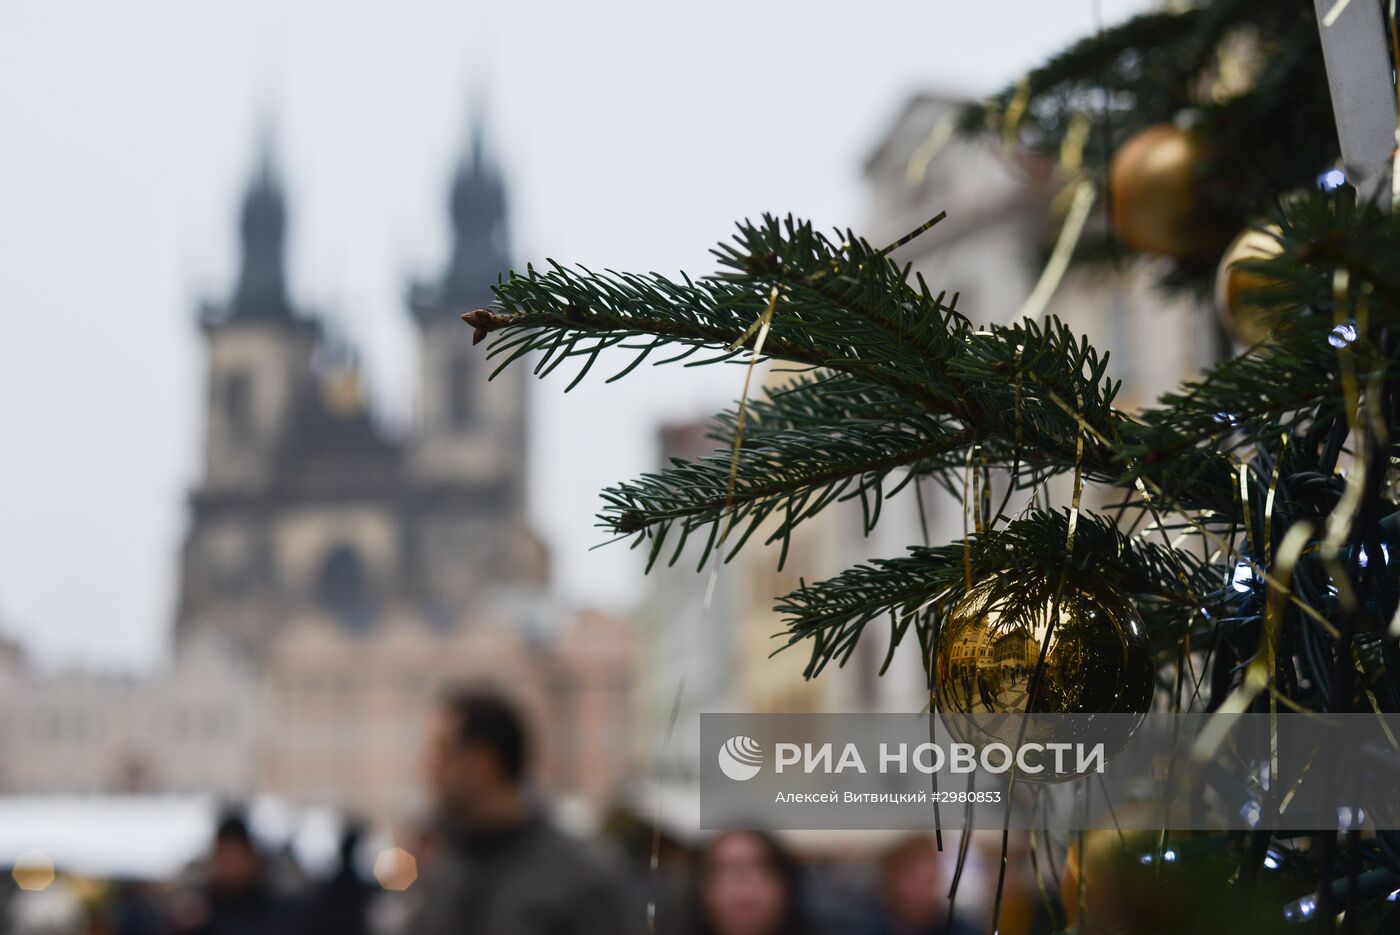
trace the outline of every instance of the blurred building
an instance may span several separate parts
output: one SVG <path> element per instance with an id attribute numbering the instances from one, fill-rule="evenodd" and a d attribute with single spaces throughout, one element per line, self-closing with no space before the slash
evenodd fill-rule
<path id="1" fill-rule="evenodd" d="M 925 278 L 933 290 L 959 294 L 957 309 L 976 323 L 1010 324 L 1024 314 L 1023 306 L 1040 277 L 1067 204 L 1064 180 L 1051 160 L 1006 147 L 998 137 L 949 137 L 946 119 L 967 101 L 935 94 L 912 96 L 865 162 L 871 201 L 863 234 L 873 243 L 890 243 L 943 210 L 948 217 L 893 255 Z M 1073 264 L 1045 308 L 1112 356 L 1111 374 L 1124 383 L 1116 404 L 1130 409 L 1150 403 L 1217 359 L 1217 327 L 1212 310 L 1186 297 L 1158 289 L 1158 260 L 1136 255 L 1121 260 Z M 1088 230 L 1101 229 L 1106 214 L 1100 201 L 1091 216 Z"/>
<path id="2" fill-rule="evenodd" d="M 265 160 L 245 195 L 242 218 L 243 264 L 230 301 L 203 309 L 209 378 L 205 473 L 193 497 L 193 522 L 184 551 L 177 640 L 210 630 L 224 635 L 268 673 L 269 706 L 279 719 L 263 751 L 265 791 L 354 806 L 413 801 L 421 722 L 435 692 L 451 681 L 493 681 L 519 701 L 538 725 L 545 776 L 556 786 L 599 801 L 615 783 L 625 757 L 592 758 L 588 738 L 603 753 L 616 748 L 606 737 L 626 720 L 626 635 L 614 620 L 575 617 L 549 600 L 547 556 L 525 519 L 525 370 L 515 367 L 489 382 L 484 357 L 457 316 L 490 301 L 489 285 L 508 264 L 506 192 L 477 135 L 453 182 L 450 206 L 454 240 L 447 268 L 438 280 L 410 287 L 408 306 L 420 338 L 419 421 L 408 438 L 394 438 L 375 423 L 347 356 L 324 338 L 315 317 L 293 306 L 281 264 L 285 208 L 275 174 Z"/>
<path id="3" fill-rule="evenodd" d="M 256 788 L 259 769 L 258 753 L 268 718 L 265 693 L 255 670 L 212 638 L 192 641 L 175 667 L 152 678 L 139 679 L 74 671 L 41 678 L 29 674 L 17 653 L 0 657 L 0 794 L 27 793 L 207 793 L 222 797 L 241 796 Z"/>
<path id="4" fill-rule="evenodd" d="M 648 776 L 661 781 L 688 781 L 696 776 L 700 712 L 734 711 L 737 655 L 733 623 L 738 609 L 735 590 L 729 575 L 715 574 L 713 563 L 698 569 L 699 551 L 691 547 L 672 564 L 669 553 L 660 557 L 648 577 L 647 587 L 637 613 L 638 663 L 634 695 L 635 751 Z M 708 436 L 712 426 L 702 418 L 664 424 L 656 435 L 662 468 L 674 459 L 691 460 L 712 454 L 717 444 Z"/>
<path id="5" fill-rule="evenodd" d="M 631 629 L 621 620 L 562 607 L 548 594 L 549 560 L 525 513 L 525 373 L 514 367 L 488 383 L 485 356 L 458 315 L 491 300 L 489 286 L 509 263 L 506 188 L 477 131 L 453 179 L 450 201 L 453 243 L 447 269 L 433 281 L 411 284 L 406 305 L 419 335 L 419 418 L 407 435 L 391 432 L 377 420 L 361 386 L 355 353 L 289 294 L 285 265 L 286 197 L 266 146 L 242 200 L 240 273 L 228 299 L 200 308 L 207 374 L 203 471 L 190 500 L 191 522 L 182 552 L 173 669 L 157 681 L 123 682 L 76 675 L 36 681 L 0 660 L 0 792 L 208 790 L 230 796 L 272 791 L 288 799 L 395 816 L 418 806 L 418 744 L 434 695 L 452 682 L 491 683 L 518 703 L 534 724 L 544 784 L 598 806 L 613 792 L 626 768 Z"/>
<path id="6" fill-rule="evenodd" d="M 242 261 L 238 281 L 228 302 L 206 305 L 201 312 L 207 363 L 204 476 L 192 497 L 192 523 L 183 554 L 176 641 L 205 629 L 222 633 L 254 659 L 265 659 L 279 634 L 302 617 L 322 615 L 348 634 L 366 635 L 397 615 L 410 614 L 445 632 L 465 626 L 487 587 L 538 590 L 548 580 L 545 551 L 526 523 L 524 508 L 524 369 L 514 367 L 488 383 L 484 355 L 471 347 L 471 333 L 457 316 L 492 300 L 489 286 L 510 261 L 506 251 L 506 209 L 501 181 L 482 153 L 479 136 L 454 179 L 452 195 L 453 247 L 448 268 L 438 282 L 412 286 L 409 303 L 420 340 L 420 421 L 408 439 L 393 438 L 376 423 L 363 396 L 351 353 L 325 339 L 319 320 L 291 302 L 284 269 L 285 207 L 281 187 L 266 152 L 245 195 L 241 219 Z"/>

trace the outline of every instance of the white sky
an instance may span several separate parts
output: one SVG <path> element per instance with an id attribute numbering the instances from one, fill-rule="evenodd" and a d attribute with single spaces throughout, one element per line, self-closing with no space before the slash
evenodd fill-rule
<path id="1" fill-rule="evenodd" d="M 202 369 L 193 309 L 200 297 L 222 297 L 234 273 L 236 205 L 250 167 L 260 112 L 273 113 L 281 165 L 290 190 L 292 289 L 299 302 L 325 310 L 362 346 L 381 411 L 402 421 L 412 409 L 413 346 L 401 295 L 409 276 L 436 273 L 447 249 L 446 190 L 475 99 L 485 98 L 494 141 L 512 185 L 516 255 L 636 269 L 709 271 L 708 247 L 740 217 L 791 211 L 827 225 L 860 225 L 863 201 L 859 165 L 912 91 L 988 92 L 1094 27 L 1094 0 L 831 1 L 759 0 L 454 3 L 442 0 L 372 3 L 343 0 L 0 0 L 0 630 L 19 636 L 41 664 L 131 668 L 161 659 L 167 644 L 186 494 L 198 471 Z M 641 371 L 610 387 L 592 379 L 564 397 L 560 379 L 533 386 L 532 515 L 552 546 L 560 590 L 576 601 L 624 609 L 638 594 L 639 569 L 624 547 L 592 551 L 597 489 L 653 466 L 656 423 L 712 411 L 738 394 L 735 369 Z M 1139 0 L 1100 0 L 1107 23 L 1147 4 Z"/>

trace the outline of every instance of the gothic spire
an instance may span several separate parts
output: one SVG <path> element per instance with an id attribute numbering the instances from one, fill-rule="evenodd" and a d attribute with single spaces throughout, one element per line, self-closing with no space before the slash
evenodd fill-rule
<path id="1" fill-rule="evenodd" d="M 467 308 L 486 304 L 491 298 L 489 287 L 509 265 L 509 251 L 505 184 L 497 166 L 486 151 L 485 135 L 481 120 L 474 120 L 468 152 L 460 160 L 453 179 L 450 201 L 453 241 L 451 256 L 440 287 L 440 300 L 449 306 Z"/>
<path id="2" fill-rule="evenodd" d="M 274 163 L 270 133 L 264 130 L 259 146 L 258 162 L 244 195 L 240 220 L 241 252 L 240 272 L 228 311 L 231 319 L 287 319 L 292 317 L 292 306 L 287 292 L 284 254 L 286 222 L 286 205 L 281 180 Z"/>

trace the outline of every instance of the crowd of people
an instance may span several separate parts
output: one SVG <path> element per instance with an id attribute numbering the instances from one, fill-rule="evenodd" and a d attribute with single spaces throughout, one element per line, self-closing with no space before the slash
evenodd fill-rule
<path id="1" fill-rule="evenodd" d="M 390 889 L 364 874 L 356 857 L 360 839 L 356 828 L 346 831 L 335 873 L 314 883 L 286 868 L 286 855 L 264 851 L 241 815 L 229 814 L 220 821 L 208 851 L 180 885 L 158 889 L 135 886 L 116 889 L 102 910 L 75 928 L 10 916 L 7 932 L 16 935 L 374 935 L 640 935 L 651 932 L 684 935 L 960 935 L 972 929 L 947 914 L 945 859 L 930 836 L 912 835 L 887 848 L 878 862 L 875 884 L 863 893 L 797 860 L 774 836 L 758 831 L 725 832 L 657 867 L 603 841 L 588 841 L 559 830 L 529 791 L 529 744 L 522 720 L 508 704 L 490 693 L 462 692 L 445 697 L 427 729 L 425 773 L 436 808 L 434 824 L 410 846 L 416 873 L 410 885 Z M 1027 917 L 1011 929 L 1029 935 L 1049 930 L 1048 920 Z"/>

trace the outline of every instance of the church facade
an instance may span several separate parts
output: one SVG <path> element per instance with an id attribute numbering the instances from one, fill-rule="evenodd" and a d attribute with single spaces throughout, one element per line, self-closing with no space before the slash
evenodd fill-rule
<path id="1" fill-rule="evenodd" d="M 477 131 L 455 174 L 450 196 L 453 245 L 441 276 L 408 287 L 405 306 L 418 335 L 418 415 L 410 431 L 393 433 L 378 422 L 362 390 L 355 355 L 289 294 L 285 264 L 288 205 L 270 153 L 264 150 L 242 199 L 240 273 L 228 297 L 198 310 L 206 363 L 204 455 L 181 556 L 173 670 L 147 685 L 81 678 L 82 686 L 33 683 L 0 659 L 0 694 L 14 703 L 0 727 L 0 751 L 29 765 L 23 773 L 0 774 L 0 793 L 114 791 L 264 793 L 386 817 L 410 814 L 419 807 L 417 767 L 421 727 L 437 693 L 450 683 L 490 683 L 514 699 L 535 726 L 542 781 L 554 791 L 598 806 L 615 791 L 626 768 L 630 630 L 622 621 L 564 607 L 550 595 L 548 554 L 526 519 L 525 478 L 527 447 L 524 368 L 512 368 L 488 382 L 488 363 L 458 315 L 490 301 L 490 285 L 509 264 L 507 190 Z M 214 733 L 191 740 L 175 733 L 189 711 L 204 711 Z M 196 665 L 227 677 L 182 677 Z M 81 732 L 50 729 L 79 722 L 92 728 Z M 49 775 L 45 762 L 67 764 Z"/>
<path id="2" fill-rule="evenodd" d="M 192 523 L 183 551 L 176 639 L 209 629 L 230 638 L 243 653 L 264 660 L 277 636 L 298 619 L 315 615 L 353 636 L 366 636 L 408 613 L 447 633 L 468 626 L 485 589 L 539 589 L 548 581 L 546 555 L 524 520 L 525 425 L 523 371 L 517 367 L 488 382 L 484 355 L 470 348 L 470 333 L 457 316 L 490 300 L 489 284 L 508 266 L 504 185 L 484 155 L 479 136 L 458 171 L 452 189 L 453 248 L 448 268 L 438 282 L 412 285 L 407 302 L 419 337 L 419 420 L 407 438 L 391 438 L 370 415 L 350 354 L 326 341 L 319 320 L 295 306 L 288 294 L 284 264 L 286 204 L 269 156 L 265 154 L 244 197 L 241 221 L 242 256 L 239 278 L 227 302 L 205 304 L 200 316 L 208 364 L 203 475 L 191 498 Z"/>

